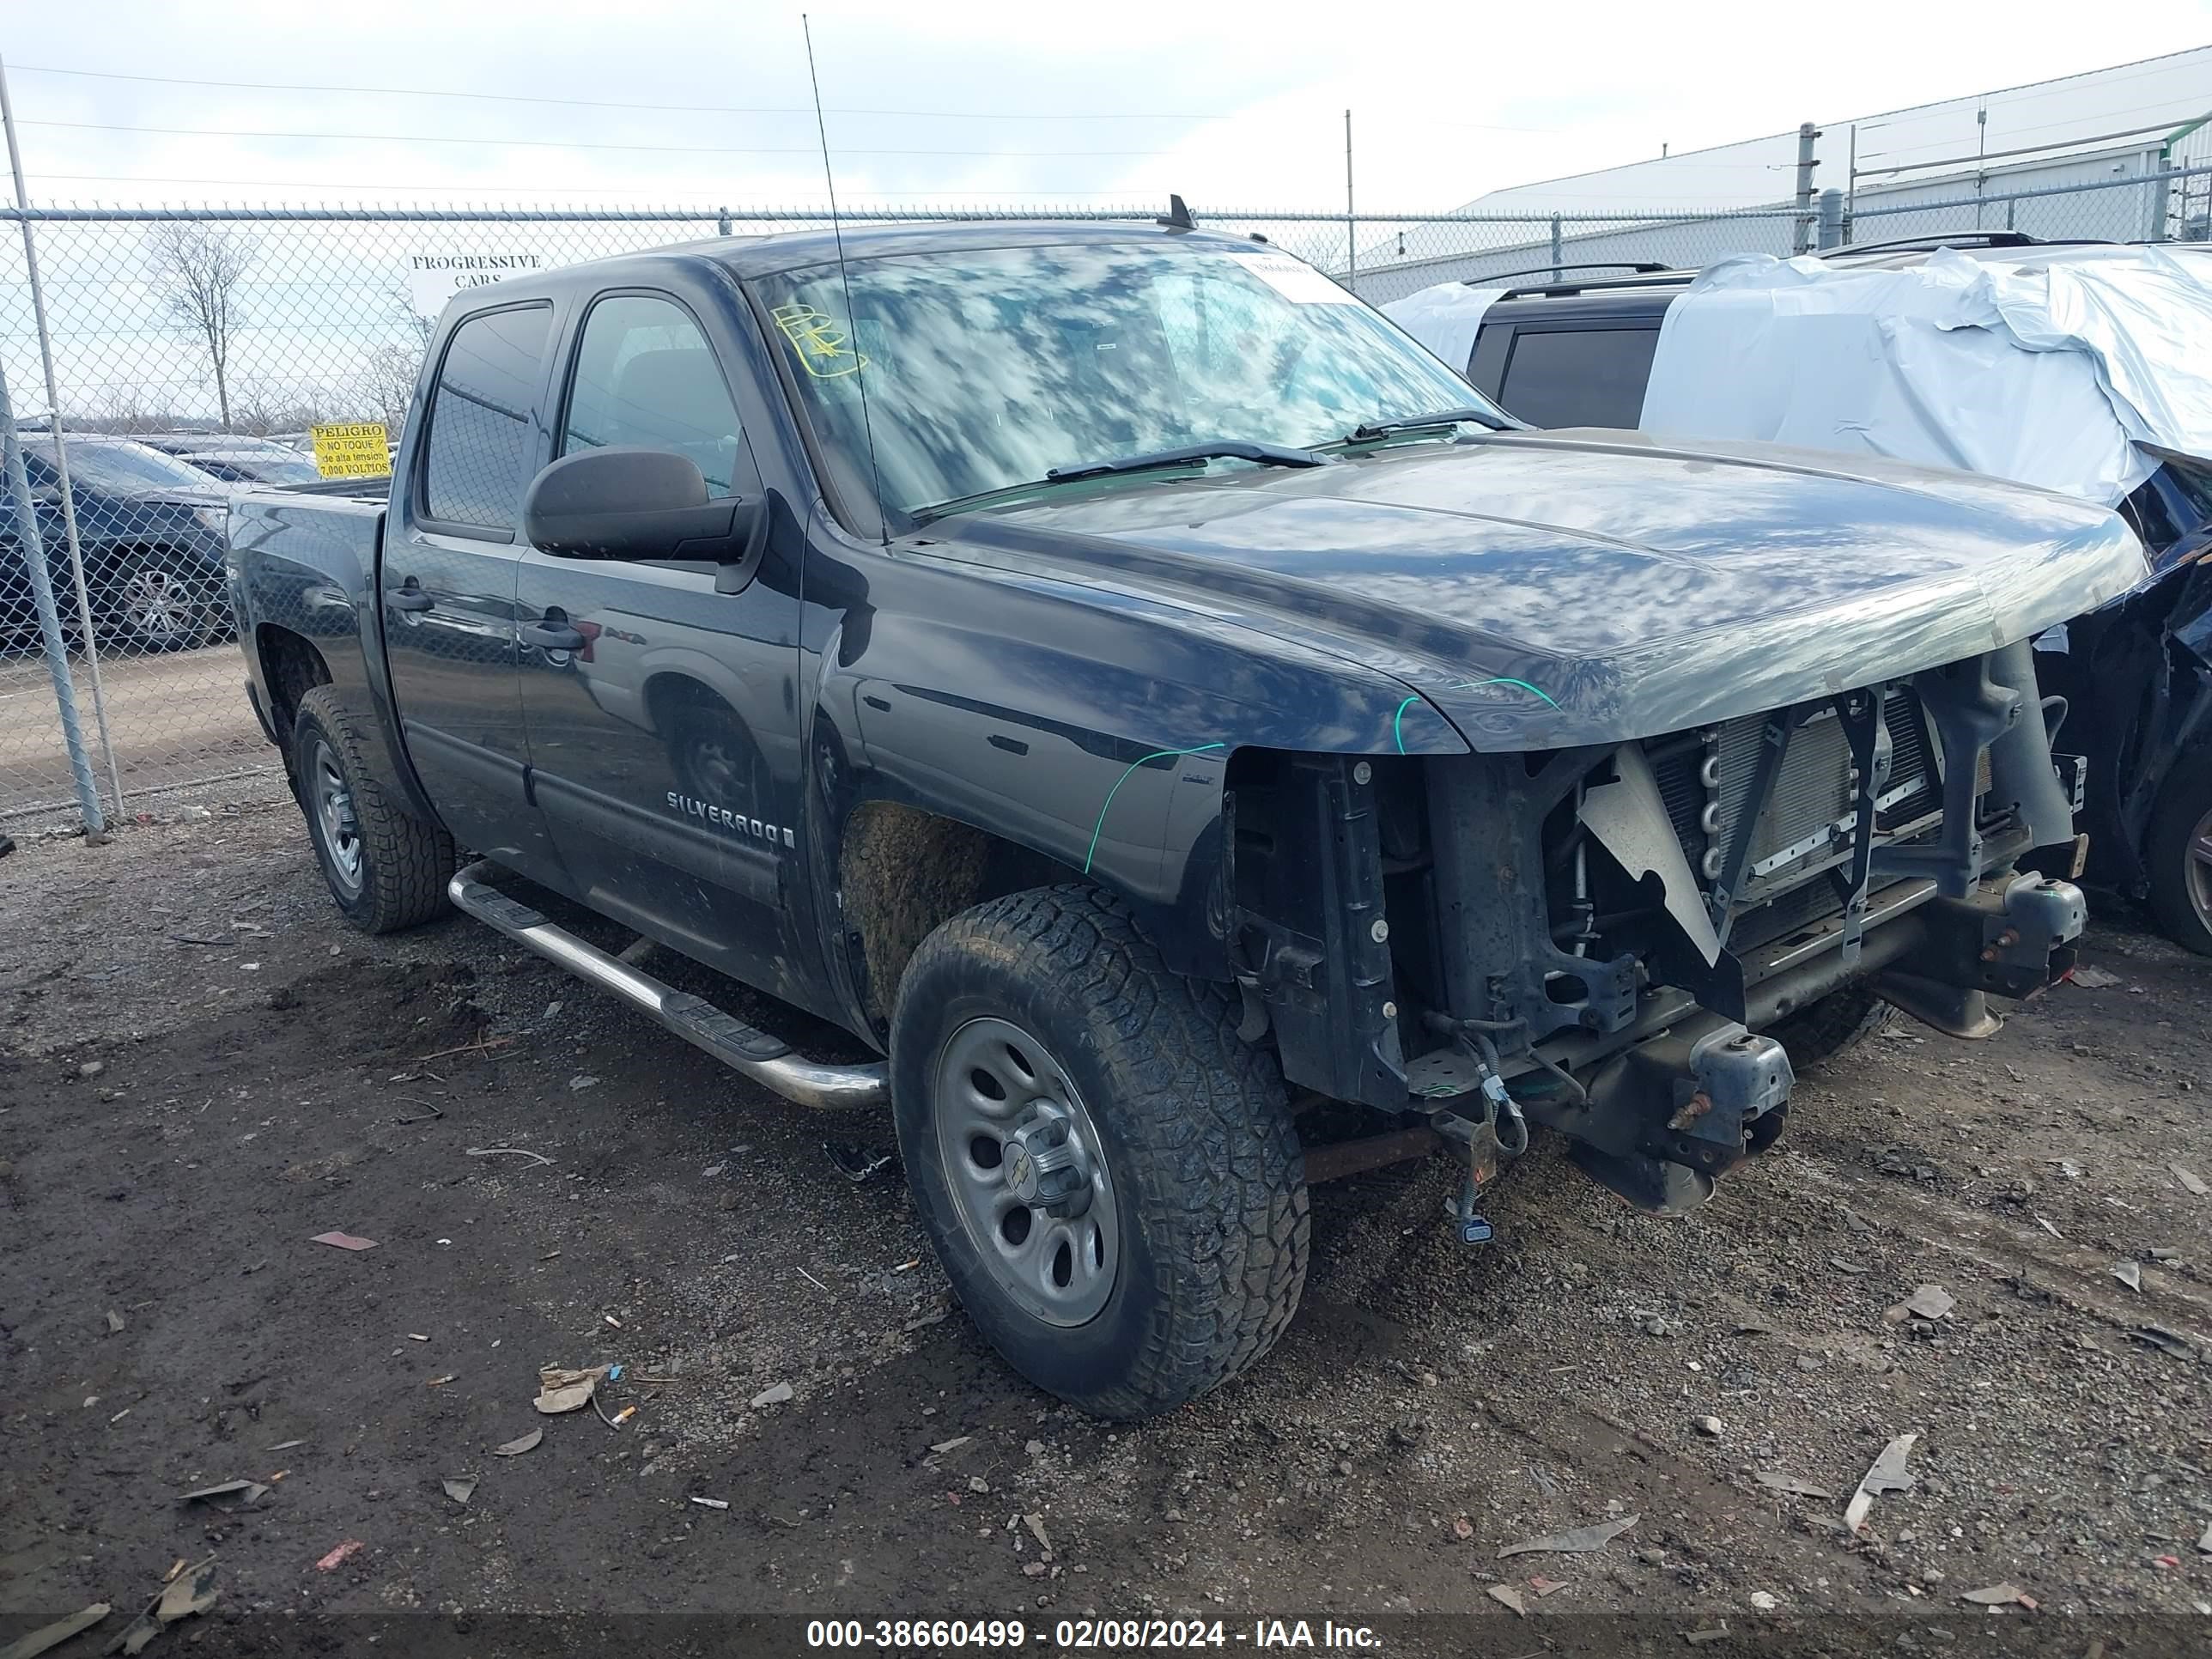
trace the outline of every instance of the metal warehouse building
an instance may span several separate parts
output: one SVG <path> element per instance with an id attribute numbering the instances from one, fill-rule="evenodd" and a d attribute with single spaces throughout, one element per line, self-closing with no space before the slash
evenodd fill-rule
<path id="1" fill-rule="evenodd" d="M 1938 233 L 2014 230 L 2045 238 L 2205 240 L 2212 216 L 2212 46 L 2066 77 L 1860 118 L 1489 192 L 1450 216 L 1362 235 L 1353 276 L 1359 293 L 1378 304 L 1443 281 L 1473 281 L 1581 264 L 1635 260 L 1694 267 L 1740 251 L 1784 255 L 1818 240 L 1868 242 Z"/>

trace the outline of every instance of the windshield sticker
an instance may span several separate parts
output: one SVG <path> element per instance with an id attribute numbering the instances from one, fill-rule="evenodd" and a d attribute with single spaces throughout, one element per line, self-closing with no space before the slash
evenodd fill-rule
<path id="1" fill-rule="evenodd" d="M 1277 252 L 1252 255 L 1239 255 L 1241 264 L 1293 302 L 1300 304 L 1360 304 L 1359 299 L 1318 270 L 1291 256 Z"/>
<path id="2" fill-rule="evenodd" d="M 792 344 L 801 367 L 813 378 L 830 379 L 852 374 L 868 366 L 866 356 L 850 348 L 849 336 L 838 326 L 836 319 L 803 302 L 777 307 L 771 314 L 776 325 Z"/>

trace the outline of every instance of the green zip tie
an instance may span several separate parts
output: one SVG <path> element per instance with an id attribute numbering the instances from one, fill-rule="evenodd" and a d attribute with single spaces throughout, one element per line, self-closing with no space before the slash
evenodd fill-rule
<path id="1" fill-rule="evenodd" d="M 1158 751 L 1143 756 L 1128 766 L 1109 791 L 1102 805 L 1090 844 L 1082 873 L 1087 876 L 1091 872 L 1106 813 L 1120 787 L 1136 769 L 1155 759 L 1179 757 L 1223 748 L 1226 744 L 1218 741 L 1192 748 Z"/>

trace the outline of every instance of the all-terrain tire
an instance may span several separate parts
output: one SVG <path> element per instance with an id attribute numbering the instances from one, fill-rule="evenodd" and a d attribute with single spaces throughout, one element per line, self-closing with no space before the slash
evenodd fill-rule
<path id="1" fill-rule="evenodd" d="M 1173 1408 L 1235 1376 L 1269 1351 L 1293 1316 L 1303 1287 L 1309 1249 L 1309 1206 L 1301 1151 L 1273 1054 L 1237 1038 L 1237 1008 L 1216 988 L 1171 974 L 1126 909 L 1094 889 L 1074 885 L 1028 890 L 978 905 L 941 925 L 921 944 L 901 980 L 890 1046 L 898 1144 L 919 1213 L 963 1308 L 1010 1365 L 1040 1387 L 1098 1416 L 1133 1420 Z M 1079 1097 L 1109 1179 L 1118 1253 L 1104 1304 L 1080 1323 L 1048 1322 L 1001 1285 L 976 1227 L 975 1200 L 955 1196 L 956 1182 L 938 1130 L 939 1066 L 954 1040 L 981 1022 L 1028 1034 Z"/>
<path id="2" fill-rule="evenodd" d="M 1802 1072 L 1832 1060 L 1892 1024 L 1897 1011 L 1863 981 L 1841 987 L 1775 1023 L 1764 1033 L 1782 1042 L 1794 1069 Z"/>
<path id="3" fill-rule="evenodd" d="M 417 925 L 446 908 L 446 885 L 456 863 L 454 845 L 444 829 L 426 823 L 405 811 L 372 758 L 373 746 L 331 686 L 307 690 L 295 714 L 289 759 L 294 784 L 326 884 L 346 921 L 367 933 L 384 933 Z"/>
<path id="4" fill-rule="evenodd" d="M 2162 934 L 2196 954 L 2212 956 L 2212 923 L 2207 923 L 2207 908 L 2212 908 L 2212 866 L 2193 868 L 2198 826 L 2212 815 L 2212 770 L 2201 753 L 2191 752 L 2168 777 L 2152 816 L 2145 844 L 2148 903 Z"/>

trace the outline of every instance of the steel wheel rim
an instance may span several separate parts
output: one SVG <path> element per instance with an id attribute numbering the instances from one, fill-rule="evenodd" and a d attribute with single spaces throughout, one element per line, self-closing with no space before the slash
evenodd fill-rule
<path id="1" fill-rule="evenodd" d="M 976 1255 L 994 1282 L 1018 1307 L 1046 1324 L 1069 1328 L 1097 1318 L 1112 1293 L 1121 1264 L 1118 1219 L 1111 1177 L 1095 1125 L 1064 1068 L 1034 1036 L 1010 1020 L 982 1017 L 953 1032 L 939 1052 L 933 1102 L 939 1157 L 953 1205 Z"/>
<path id="2" fill-rule="evenodd" d="M 2212 811 L 2206 812 L 2193 826 L 2185 852 L 2185 884 L 2188 897 L 2200 925 L 2212 932 Z"/>
<path id="3" fill-rule="evenodd" d="M 146 568 L 133 572 L 125 588 L 125 612 L 129 627 L 142 638 L 158 643 L 167 643 L 189 637 L 192 631 L 194 603 L 184 586 L 169 572 L 158 568 Z"/>
<path id="4" fill-rule="evenodd" d="M 328 744 L 318 738 L 310 758 L 309 783 L 321 842 L 337 882 L 349 898 L 358 894 L 362 884 L 362 848 L 350 792 Z"/>

